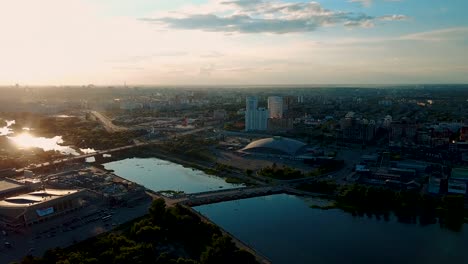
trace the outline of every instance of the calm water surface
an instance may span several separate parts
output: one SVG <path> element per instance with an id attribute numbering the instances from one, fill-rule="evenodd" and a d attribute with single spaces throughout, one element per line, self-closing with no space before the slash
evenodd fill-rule
<path id="1" fill-rule="evenodd" d="M 358 263 L 362 264 L 389 263 L 419 263 L 430 264 L 453 263 L 468 263 L 468 230 L 467 226 L 459 233 L 443 229 L 438 225 L 422 226 L 414 224 L 405 224 L 392 220 L 388 221 L 355 217 L 338 209 L 328 210 L 313 209 L 300 197 L 283 194 L 226 202 L 195 207 L 197 211 L 207 216 L 217 224 L 271 259 L 275 263 L 310 263 L 325 264 Z"/>
<path id="2" fill-rule="evenodd" d="M 128 180 L 142 185 L 154 191 L 170 190 L 179 191 L 183 191 L 187 193 L 194 193 L 214 190 L 234 188 L 242 187 L 242 185 L 232 184 L 227 183 L 221 178 L 208 175 L 201 171 L 187 168 L 175 163 L 154 158 L 148 158 L 144 159 L 138 158 L 132 158 L 104 164 L 105 169 L 114 170 L 115 174 Z"/>

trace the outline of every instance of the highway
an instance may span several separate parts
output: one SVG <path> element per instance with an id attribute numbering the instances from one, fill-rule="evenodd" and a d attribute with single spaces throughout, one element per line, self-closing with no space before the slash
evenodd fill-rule
<path id="1" fill-rule="evenodd" d="M 107 132 L 111 133 L 118 132 L 126 131 L 129 129 L 127 128 L 115 125 L 112 122 L 112 120 L 103 114 L 96 111 L 90 111 L 89 113 L 91 114 L 103 125 Z"/>

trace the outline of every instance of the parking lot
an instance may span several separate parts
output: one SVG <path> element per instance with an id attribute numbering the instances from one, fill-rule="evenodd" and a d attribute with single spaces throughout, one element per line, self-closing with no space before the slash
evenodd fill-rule
<path id="1" fill-rule="evenodd" d="M 36 256 L 40 256 L 48 249 L 59 247 L 65 247 L 110 230 L 118 225 L 132 220 L 146 214 L 151 202 L 149 198 L 140 204 L 131 208 L 127 207 L 112 208 L 104 205 L 91 205 L 68 215 L 26 228 L 19 233 L 8 232 L 0 235 L 2 243 L 0 246 L 0 263 L 8 263 L 19 260 L 26 255 L 31 254 Z M 6 242 L 12 245 L 7 247 Z"/>

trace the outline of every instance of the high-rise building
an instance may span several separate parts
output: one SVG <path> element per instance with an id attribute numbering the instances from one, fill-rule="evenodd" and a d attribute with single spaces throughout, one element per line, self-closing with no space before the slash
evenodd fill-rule
<path id="1" fill-rule="evenodd" d="M 281 97 L 275 96 L 271 96 L 269 97 L 268 98 L 268 103 L 269 117 L 272 118 L 277 118 L 279 119 L 283 117 L 283 98 Z"/>
<path id="2" fill-rule="evenodd" d="M 253 97 L 247 97 L 246 101 L 245 124 L 245 130 L 248 131 L 256 131 L 265 130 L 267 129 L 267 125 L 269 113 L 267 109 L 263 108 L 258 108 L 258 99 L 259 98 L 251 96 Z"/>
<path id="3" fill-rule="evenodd" d="M 258 98 L 255 96 L 250 96 L 246 98 L 246 112 L 250 111 L 257 110 L 258 106 Z"/>

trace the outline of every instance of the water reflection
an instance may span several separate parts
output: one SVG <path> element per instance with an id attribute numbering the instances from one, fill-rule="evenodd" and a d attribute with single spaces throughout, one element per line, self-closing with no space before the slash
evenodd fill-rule
<path id="1" fill-rule="evenodd" d="M 195 209 L 203 214 L 235 236 L 270 258 L 273 263 L 297 264 L 302 263 L 325 263 L 330 264 L 353 263 L 367 264 L 422 263 L 429 264 L 452 263 L 468 263 L 468 255 L 465 250 L 468 245 L 468 229 L 464 228 L 458 232 L 453 232 L 435 225 L 421 225 L 401 223 L 398 218 L 390 215 L 369 218 L 365 213 L 362 217 L 354 217 L 350 214 L 338 209 L 323 210 L 310 208 L 310 204 L 299 197 L 284 194 L 225 202 L 195 207 Z"/>
<path id="2" fill-rule="evenodd" d="M 173 191 L 183 191 L 187 193 L 192 193 L 241 187 L 244 185 L 226 183 L 224 179 L 214 176 L 208 175 L 201 171 L 184 167 L 181 165 L 167 161 L 154 158 L 132 158 L 103 164 L 106 169 L 114 171 L 118 175 L 128 180 L 142 185 L 154 191 L 172 190 Z"/>
<path id="3" fill-rule="evenodd" d="M 3 127 L 0 127 L 0 136 L 5 136 L 13 133 L 13 130 L 9 127 L 11 127 L 11 125 L 15 124 L 15 121 L 13 120 L 6 120 L 7 125 Z"/>
<path id="4" fill-rule="evenodd" d="M 28 133 L 24 133 L 17 136 L 8 137 L 14 144 L 20 148 L 28 149 L 29 148 L 39 148 L 45 151 L 57 151 L 65 155 L 80 155 L 77 151 L 72 148 L 68 146 L 59 145 L 64 143 L 64 142 L 61 136 L 56 136 L 52 138 L 36 137 Z"/>
<path id="5" fill-rule="evenodd" d="M 94 149 L 90 148 L 88 148 L 84 149 L 80 148 L 80 151 L 85 154 L 90 154 L 98 152 Z"/>
<path id="6" fill-rule="evenodd" d="M 59 118 L 70 118 L 75 116 L 67 115 L 55 115 L 52 117 Z"/>

